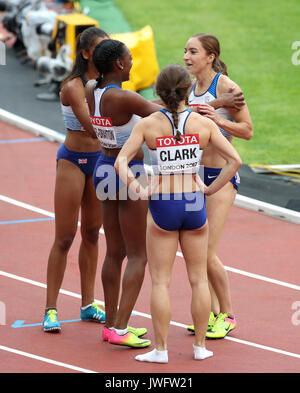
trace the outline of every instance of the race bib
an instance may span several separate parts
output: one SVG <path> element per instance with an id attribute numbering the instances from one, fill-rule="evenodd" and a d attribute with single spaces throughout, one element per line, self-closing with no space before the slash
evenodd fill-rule
<path id="1" fill-rule="evenodd" d="M 94 130 L 97 136 L 101 143 L 102 147 L 107 148 L 117 148 L 117 141 L 115 132 L 111 119 L 107 117 L 102 117 L 90 116 Z"/>
<path id="2" fill-rule="evenodd" d="M 156 148 L 158 163 L 158 171 L 163 174 L 178 172 L 185 172 L 194 173 L 198 171 L 200 165 L 201 153 L 199 146 L 199 136 L 195 134 L 191 135 L 182 135 L 180 141 L 177 141 L 174 136 L 160 137 L 156 138 Z"/>

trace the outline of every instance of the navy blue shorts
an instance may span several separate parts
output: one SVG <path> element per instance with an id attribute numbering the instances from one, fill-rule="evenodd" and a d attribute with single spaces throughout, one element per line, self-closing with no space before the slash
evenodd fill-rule
<path id="1" fill-rule="evenodd" d="M 200 228 L 205 224 L 207 216 L 206 215 L 206 211 L 205 196 L 199 191 L 195 192 L 182 193 L 168 194 L 153 194 L 149 202 L 149 209 L 155 223 L 161 228 L 165 230 L 172 231 L 185 229 L 186 230 L 191 230 Z"/>
<path id="2" fill-rule="evenodd" d="M 204 178 L 203 180 L 205 185 L 208 186 L 217 178 L 220 173 L 222 169 L 223 168 L 212 168 L 204 167 Z M 236 174 L 230 181 L 233 185 L 233 186 L 238 192 L 238 188 L 240 183 L 240 178 L 238 173 L 236 173 Z"/>
<path id="3" fill-rule="evenodd" d="M 111 199 L 116 199 L 116 194 L 122 189 L 126 188 L 126 195 L 123 197 L 127 197 L 127 188 L 124 182 L 120 178 L 116 172 L 114 166 L 116 159 L 117 158 L 106 156 L 103 154 L 99 158 L 97 162 L 94 170 L 93 179 L 94 185 L 98 199 L 102 200 Z M 146 183 L 142 185 L 147 186 L 147 178 L 145 169 L 143 161 L 137 160 L 133 160 L 129 162 L 129 166 L 136 179 L 142 175 L 145 175 L 144 179 Z"/>
<path id="4" fill-rule="evenodd" d="M 101 150 L 94 152 L 80 152 L 72 151 L 66 148 L 63 143 L 59 148 L 57 152 L 57 161 L 60 159 L 64 159 L 72 163 L 78 167 L 86 176 L 92 176 L 97 161 L 102 154 Z"/>

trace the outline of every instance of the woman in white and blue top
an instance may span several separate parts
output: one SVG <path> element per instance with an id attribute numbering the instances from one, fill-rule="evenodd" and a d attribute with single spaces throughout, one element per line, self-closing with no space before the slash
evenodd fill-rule
<path id="1" fill-rule="evenodd" d="M 253 134 L 251 118 L 246 104 L 242 105 L 239 110 L 225 107 L 220 107 L 216 105 L 220 96 L 230 90 L 239 94 L 240 90 L 239 86 L 228 78 L 226 66 L 220 59 L 220 46 L 216 36 L 205 34 L 198 34 L 191 37 L 186 44 L 184 59 L 187 69 L 196 79 L 188 98 L 189 109 L 195 110 L 204 116 L 214 121 L 228 141 L 232 142 L 233 136 L 249 140 Z M 216 251 L 229 211 L 237 193 L 239 178 L 237 172 L 225 186 L 217 193 L 207 198 L 207 214 L 210 228 L 208 250 L 208 275 L 213 291 L 212 311 L 208 328 L 207 337 L 214 338 L 222 338 L 236 326 L 227 275 L 223 265 L 217 256 Z M 203 152 L 201 163 L 204 167 L 204 182 L 207 186 L 216 181 L 225 162 L 214 146 L 209 145 Z M 193 331 L 193 325 L 188 329 Z"/>
<path id="2" fill-rule="evenodd" d="M 57 314 L 57 300 L 66 267 L 68 253 L 75 237 L 78 227 L 79 214 L 81 210 L 81 242 L 79 256 L 79 260 L 82 296 L 81 320 L 105 321 L 105 313 L 94 301 L 94 287 L 97 268 L 99 231 L 102 224 L 101 210 L 93 188 L 93 170 L 101 152 L 101 146 L 93 131 L 85 98 L 85 91 L 84 86 L 89 79 L 96 79 L 98 73 L 92 61 L 93 48 L 100 42 L 108 37 L 107 33 L 97 27 L 89 27 L 77 36 L 76 57 L 72 70 L 62 84 L 60 95 L 61 108 L 66 131 L 66 137 L 64 142 L 57 151 L 56 181 L 54 198 L 55 212 L 55 239 L 48 258 L 46 311 L 43 324 L 44 332 L 59 332 L 61 328 Z"/>
<path id="3" fill-rule="evenodd" d="M 101 204 L 107 249 L 102 271 L 102 280 L 104 292 L 106 315 L 106 321 L 102 333 L 102 340 L 114 344 L 140 348 L 152 344 L 149 340 L 138 338 L 148 331 L 144 328 L 136 328 L 128 327 L 128 322 L 143 282 L 147 259 L 145 235 L 146 231 L 146 217 L 148 205 L 147 201 L 139 200 L 133 200 L 127 197 L 127 188 L 120 180 L 114 168 L 114 163 L 119 152 L 131 134 L 132 130 L 142 117 L 145 117 L 162 108 L 157 104 L 148 101 L 136 92 L 126 91 L 121 88 L 123 82 L 127 81 L 132 67 L 132 60 L 131 53 L 124 43 L 116 40 L 105 40 L 96 47 L 93 56 L 93 61 L 100 75 L 96 82 L 90 82 L 86 88 L 86 94 L 93 126 L 102 148 L 102 155 L 97 161 L 93 176 L 96 192 Z M 143 163 L 143 151 L 141 148 L 131 159 L 130 165 L 136 178 L 147 180 Z M 122 262 L 127 255 L 127 264 L 122 278 Z M 122 291 L 120 296 L 120 287 Z"/>
<path id="4" fill-rule="evenodd" d="M 155 338 L 155 350 L 136 357 L 139 361 L 163 363 L 168 362 L 167 340 L 169 323 L 171 318 L 171 307 L 168 289 L 171 277 L 171 272 L 179 242 L 183 253 L 192 290 L 191 309 L 195 328 L 194 359 L 204 359 L 213 355 L 211 351 L 205 349 L 205 336 L 209 317 L 211 301 L 207 277 L 207 252 L 208 230 L 205 203 L 205 196 L 214 194 L 228 182 L 241 165 L 240 157 L 230 143 L 222 136 L 214 122 L 196 113 L 186 109 L 185 103 L 191 84 L 190 76 L 183 66 L 171 65 L 161 71 L 157 79 L 156 90 L 166 108 L 143 119 L 135 126 L 128 140 L 120 152 L 115 165 L 121 179 L 129 185 L 129 191 L 141 198 L 146 198 L 150 195 L 147 229 L 147 254 L 152 283 L 151 312 Z M 158 179 L 145 189 L 139 184 L 127 163 L 135 156 L 145 141 L 151 153 L 153 169 Z M 198 176 L 201 153 L 210 143 L 225 161 L 218 179 L 209 186 L 205 187 Z"/>

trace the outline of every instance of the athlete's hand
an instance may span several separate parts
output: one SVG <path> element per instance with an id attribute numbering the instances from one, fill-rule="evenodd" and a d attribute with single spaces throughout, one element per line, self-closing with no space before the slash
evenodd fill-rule
<path id="1" fill-rule="evenodd" d="M 148 185 L 149 193 L 149 197 L 157 191 L 161 182 L 160 176 L 156 175 L 152 176 L 150 176 L 149 180 L 150 184 Z"/>
<path id="2" fill-rule="evenodd" d="M 82 134 L 84 137 L 88 137 L 93 139 L 97 139 L 97 136 L 95 132 L 85 130 Z"/>
<path id="3" fill-rule="evenodd" d="M 139 199 L 144 200 L 148 200 L 151 196 L 153 194 L 157 191 L 158 188 L 160 183 L 160 179 L 159 176 L 150 176 L 150 178 L 148 178 L 148 185 L 147 187 L 143 187 L 140 183 L 137 182 L 137 180 L 131 183 L 129 187 L 129 191 L 134 193 L 133 194 Z"/>
<path id="4" fill-rule="evenodd" d="M 213 107 L 208 104 L 199 104 L 197 109 L 200 114 L 212 120 L 218 125 L 218 122 L 222 122 L 222 117 L 219 115 L 217 113 L 214 107 Z"/>
<path id="5" fill-rule="evenodd" d="M 207 194 L 207 190 L 208 188 L 204 183 L 198 173 L 194 175 L 194 179 L 197 185 L 198 185 L 201 192 L 206 195 Z"/>
<path id="6" fill-rule="evenodd" d="M 148 179 L 148 186 L 142 191 L 143 195 L 146 199 L 149 199 L 153 193 L 154 194 L 156 192 L 159 186 L 160 182 L 160 177 L 158 176 L 150 176 Z"/>
<path id="7" fill-rule="evenodd" d="M 219 107 L 230 108 L 235 110 L 238 111 L 245 105 L 245 101 L 244 96 L 242 91 L 240 91 L 233 93 L 234 87 L 230 87 L 232 88 L 229 88 L 228 92 L 221 94 L 218 98 L 219 103 L 220 101 Z"/>

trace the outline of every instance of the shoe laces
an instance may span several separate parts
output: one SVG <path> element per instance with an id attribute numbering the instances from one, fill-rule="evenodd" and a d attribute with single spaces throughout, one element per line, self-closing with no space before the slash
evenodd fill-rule
<path id="1" fill-rule="evenodd" d="M 97 313 L 103 313 L 104 312 L 101 308 L 98 303 L 94 302 L 92 303 L 92 307 L 96 309 Z"/>
<path id="2" fill-rule="evenodd" d="M 219 314 L 218 315 L 216 321 L 216 325 L 217 325 L 221 324 L 225 322 L 225 319 L 229 316 L 226 314 L 221 313 Z"/>
<path id="3" fill-rule="evenodd" d="M 57 311 L 55 310 L 49 310 L 47 313 L 49 319 L 51 323 L 56 322 L 57 318 Z"/>
<path id="4" fill-rule="evenodd" d="M 209 318 L 209 324 L 211 324 L 215 322 L 216 320 L 216 318 L 215 313 L 214 315 L 211 311 Z"/>

